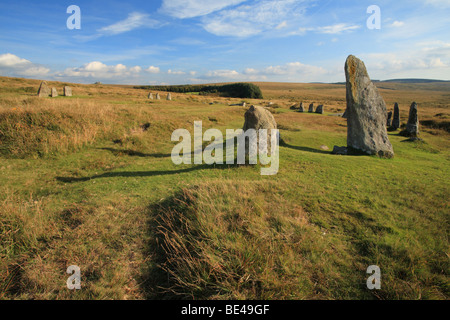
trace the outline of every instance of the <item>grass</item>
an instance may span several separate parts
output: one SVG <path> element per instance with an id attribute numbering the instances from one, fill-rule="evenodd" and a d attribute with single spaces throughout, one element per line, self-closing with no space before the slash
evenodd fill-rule
<path id="1" fill-rule="evenodd" d="M 449 299 L 448 233 L 449 229 L 449 134 L 440 123 L 448 117 L 447 91 L 441 85 L 435 90 L 399 86 L 381 90 L 388 104 L 399 101 L 404 123 L 412 98 L 419 103 L 421 120 L 435 121 L 421 128 L 423 142 L 408 143 L 396 132 L 388 133 L 397 155 L 391 161 L 371 157 L 335 157 L 319 146 L 346 145 L 346 121 L 339 117 L 297 113 L 288 109 L 294 101 L 324 103 L 329 114 L 345 109 L 345 87 L 336 85 L 258 83 L 268 100 L 247 102 L 261 104 L 272 101 L 279 106 L 275 114 L 285 144 L 280 148 L 280 172 L 276 176 L 262 177 L 258 166 L 239 166 L 173 165 L 169 155 L 174 145 L 169 139 L 174 129 L 185 128 L 192 132 L 194 121 L 202 120 L 204 129 L 215 128 L 222 130 L 242 127 L 246 108 L 227 105 L 241 102 L 236 99 L 173 94 L 174 101 L 149 101 L 145 91 L 119 86 L 73 84 L 74 98 L 40 99 L 34 97 L 40 81 L 0 77 L 0 153 L 0 298 L 5 299 Z M 382 272 L 382 290 L 372 292 L 365 287 L 367 266 L 379 265 Z M 66 268 L 78 264 L 82 273 L 82 290 L 68 291 Z M 49 86 L 62 87 L 58 82 Z"/>

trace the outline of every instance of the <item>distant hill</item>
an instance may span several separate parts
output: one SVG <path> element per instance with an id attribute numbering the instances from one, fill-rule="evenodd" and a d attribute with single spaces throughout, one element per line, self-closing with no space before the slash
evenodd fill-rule
<path id="1" fill-rule="evenodd" d="M 403 83 L 441 83 L 450 82 L 450 81 L 439 80 L 427 79 L 394 79 L 390 80 L 385 80 L 380 82 L 386 82 Z"/>
<path id="2" fill-rule="evenodd" d="M 450 79 L 449 81 L 443 80 L 423 79 L 400 79 L 380 80 L 373 80 L 372 78 L 372 82 L 378 83 L 382 82 L 387 83 L 396 83 L 411 84 L 415 84 L 434 83 L 450 83 Z M 336 84 L 340 85 L 344 85 L 347 83 L 343 82 L 336 82 L 338 83 L 333 83 Z"/>

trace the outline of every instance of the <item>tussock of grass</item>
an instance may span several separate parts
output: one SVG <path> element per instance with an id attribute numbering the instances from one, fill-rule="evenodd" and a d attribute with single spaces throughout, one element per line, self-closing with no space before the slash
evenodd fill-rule
<path id="1" fill-rule="evenodd" d="M 308 213 L 301 207 L 285 200 L 282 195 L 286 190 L 281 183 L 268 184 L 259 182 L 255 183 L 246 181 L 212 181 L 182 191 L 179 195 L 156 206 L 157 217 L 156 231 L 162 251 L 161 267 L 170 275 L 170 281 L 164 289 L 179 298 L 211 299 L 309 299 L 332 298 L 332 289 L 339 291 L 339 285 L 345 283 L 344 273 L 337 272 L 351 267 L 344 257 L 346 253 L 337 245 L 331 243 L 318 226 L 311 224 Z"/>

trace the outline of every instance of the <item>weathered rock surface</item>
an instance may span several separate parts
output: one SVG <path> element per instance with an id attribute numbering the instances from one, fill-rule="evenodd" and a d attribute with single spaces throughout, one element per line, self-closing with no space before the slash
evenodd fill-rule
<path id="1" fill-rule="evenodd" d="M 407 137 L 412 138 L 412 140 L 419 139 L 419 125 L 418 110 L 418 106 L 416 102 L 413 102 L 410 108 L 410 110 L 408 122 L 406 126 L 406 129 L 401 132 L 400 135 Z"/>
<path id="2" fill-rule="evenodd" d="M 395 103 L 394 107 L 394 111 L 392 124 L 391 129 L 395 131 L 396 130 L 400 128 L 400 112 L 398 103 Z"/>
<path id="3" fill-rule="evenodd" d="M 298 112 L 299 112 L 303 113 L 305 110 L 303 102 L 300 104 L 300 106 Z"/>
<path id="4" fill-rule="evenodd" d="M 324 107 L 323 105 L 319 105 L 317 108 L 315 113 L 320 114 L 324 114 Z"/>
<path id="5" fill-rule="evenodd" d="M 51 97 L 53 97 L 53 98 L 58 96 L 58 92 L 56 88 L 52 88 L 51 91 Z"/>
<path id="6" fill-rule="evenodd" d="M 314 104 L 312 104 L 314 103 L 310 104 L 308 112 L 310 113 L 314 113 Z"/>
<path id="7" fill-rule="evenodd" d="M 392 115 L 393 115 L 392 111 L 388 113 L 387 124 L 388 129 L 391 125 L 392 119 Z"/>
<path id="8" fill-rule="evenodd" d="M 167 98 L 165 98 L 169 101 L 173 100 L 172 99 L 172 97 L 171 93 L 168 93 Z"/>
<path id="9" fill-rule="evenodd" d="M 51 90 L 48 86 L 48 85 L 46 81 L 42 81 L 39 88 L 38 92 L 38 96 L 41 97 L 47 97 L 51 96 Z"/>
<path id="10" fill-rule="evenodd" d="M 386 104 L 375 86 L 370 79 L 365 66 L 363 62 L 351 54 L 347 59 L 345 66 L 347 97 L 347 119 L 348 125 L 347 142 L 349 151 L 355 151 L 370 155 L 377 155 L 384 158 L 390 158 L 394 157 L 394 151 L 388 137 L 386 125 L 387 113 Z"/>
<path id="11" fill-rule="evenodd" d="M 156 100 L 160 100 L 161 99 L 159 93 L 156 93 Z"/>
<path id="12" fill-rule="evenodd" d="M 148 99 L 153 100 L 154 99 L 153 94 L 154 93 L 149 93 L 148 98 Z"/>
<path id="13" fill-rule="evenodd" d="M 65 86 L 64 89 L 64 96 L 69 97 L 73 96 L 72 95 L 72 88 L 68 86 Z"/>
<path id="14" fill-rule="evenodd" d="M 267 142 L 268 150 L 270 153 L 271 139 L 271 129 L 277 129 L 277 124 L 271 112 L 262 107 L 252 105 L 249 109 L 245 114 L 245 121 L 243 129 L 244 133 L 245 132 L 250 129 L 255 129 L 257 134 L 260 129 L 268 129 L 267 136 Z M 246 146 L 245 150 L 247 155 L 249 152 L 248 143 L 246 140 Z M 258 137 L 258 142 L 263 143 L 261 140 L 260 142 Z"/>

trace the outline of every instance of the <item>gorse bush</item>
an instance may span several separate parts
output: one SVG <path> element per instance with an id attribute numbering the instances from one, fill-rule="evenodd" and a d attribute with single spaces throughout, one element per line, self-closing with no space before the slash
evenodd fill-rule
<path id="1" fill-rule="evenodd" d="M 134 87 L 138 89 L 153 90 L 170 92 L 179 93 L 188 93 L 197 92 L 201 95 L 219 95 L 224 97 L 239 98 L 259 99 L 263 99 L 262 93 L 259 87 L 253 84 L 249 83 L 234 83 L 236 84 L 216 85 L 191 85 L 169 86 L 140 86 Z"/>

